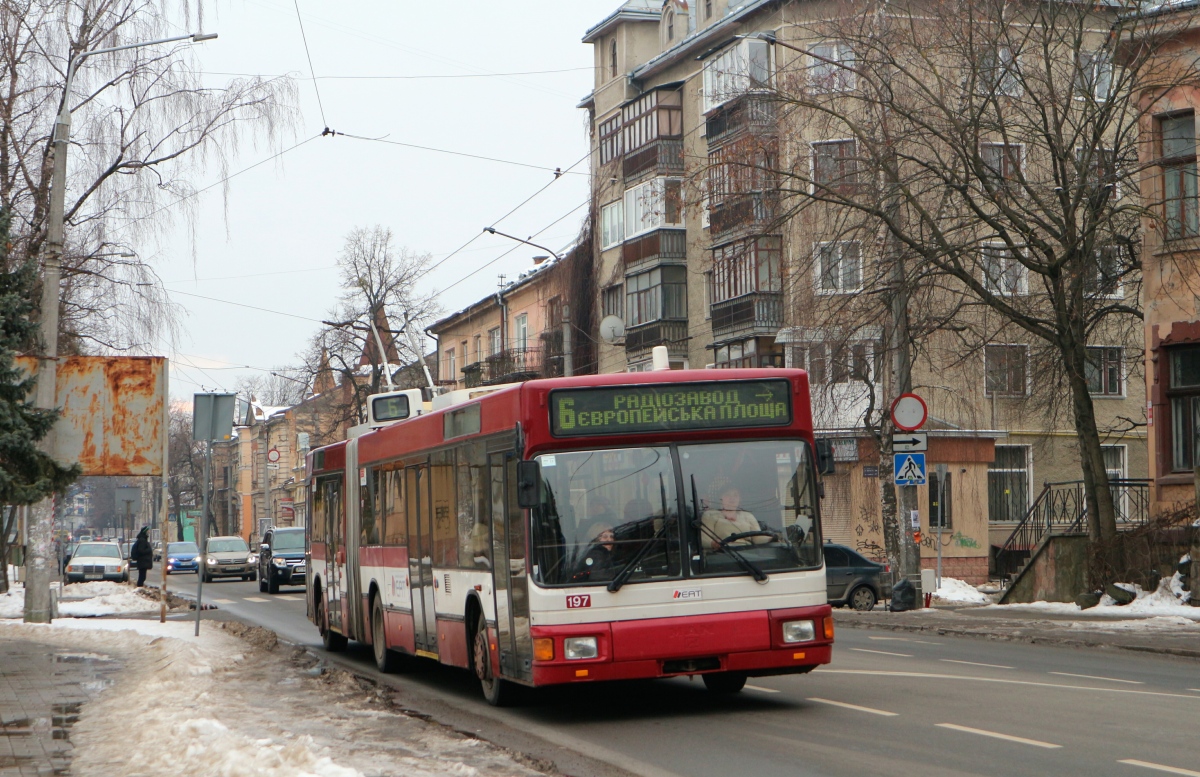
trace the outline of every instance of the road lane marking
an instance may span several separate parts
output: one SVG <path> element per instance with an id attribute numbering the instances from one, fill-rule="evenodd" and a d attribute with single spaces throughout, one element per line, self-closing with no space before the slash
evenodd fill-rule
<path id="1" fill-rule="evenodd" d="M 1055 675 L 1088 679 L 1092 679 L 1104 681 L 1131 684 L 1136 684 L 1140 685 L 1145 683 L 1138 681 L 1133 681 L 1121 679 L 1098 676 L 1060 672 L 1054 672 L 1052 671 L 1047 674 Z"/>
<path id="2" fill-rule="evenodd" d="M 900 715 L 897 713 L 841 702 L 821 698 L 811 697 L 808 701 L 864 712 L 877 715 L 890 717 Z"/>
<path id="3" fill-rule="evenodd" d="M 220 604 L 233 604 L 235 600 L 225 599 L 210 599 L 209 601 L 213 603 Z"/>
<path id="4" fill-rule="evenodd" d="M 746 690 L 751 690 L 766 693 L 780 693 L 781 691 L 774 689 L 758 686 L 748 684 L 744 686 Z"/>
<path id="5" fill-rule="evenodd" d="M 998 665 L 960 660 L 948 659 L 939 659 L 940 661 L 961 664 L 991 668 L 1008 669 L 1013 669 L 1014 667 L 1002 665 Z"/>
<path id="6" fill-rule="evenodd" d="M 1028 745 L 1050 749 L 1054 749 L 1061 748 L 1061 745 L 1009 735 L 991 731 L 973 728 L 947 723 L 940 723 L 935 726 L 949 729 Z"/>
<path id="7" fill-rule="evenodd" d="M 861 670 L 820 667 L 816 670 L 826 674 L 843 674 L 888 677 L 904 677 L 916 679 L 937 679 L 1018 685 L 1081 691 L 1094 691 L 1106 693 L 1140 695 L 1200 701 L 1200 696 L 1185 694 L 1118 688 L 1070 685 L 1023 680 L 1013 680 L 1001 678 L 890 670 Z"/>
<path id="8" fill-rule="evenodd" d="M 1200 693 L 1200 689 L 1196 688 L 1191 688 L 1193 689 L 1187 689 L 1187 690 Z"/>
<path id="9" fill-rule="evenodd" d="M 254 602 L 261 603 L 271 601 L 267 599 L 259 597 L 245 597 L 243 601 L 250 602 Z"/>
<path id="10" fill-rule="evenodd" d="M 937 645 L 942 643 L 917 640 L 908 638 L 892 637 L 869 636 L 869 640 L 886 641 L 894 641 L 909 642 L 914 644 L 933 645 Z"/>
<path id="11" fill-rule="evenodd" d="M 891 652 L 866 649 L 856 648 L 849 648 L 850 651 L 862 652 L 866 653 L 902 657 L 912 657 L 912 654 L 906 654 Z"/>
<path id="12" fill-rule="evenodd" d="M 1196 771 L 1132 759 L 1118 760 L 1119 763 L 1145 768 L 1188 777 L 1200 777 L 1200 771 Z"/>

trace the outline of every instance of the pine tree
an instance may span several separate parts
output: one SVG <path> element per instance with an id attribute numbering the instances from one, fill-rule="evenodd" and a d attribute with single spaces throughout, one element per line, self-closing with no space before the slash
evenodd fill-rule
<path id="1" fill-rule="evenodd" d="M 29 261 L 15 267 L 9 267 L 10 238 L 9 233 L 11 218 L 7 211 L 0 209 L 0 594 L 8 589 L 7 571 L 8 541 L 12 531 L 16 506 L 32 504 L 54 493 L 62 493 L 79 474 L 78 466 L 64 467 L 37 447 L 38 442 L 48 434 L 59 415 L 58 411 L 35 408 L 31 400 L 35 377 L 25 377 L 16 365 L 16 354 L 34 350 L 38 340 L 38 327 L 32 316 L 34 310 L 33 297 L 37 276 L 35 262 Z"/>

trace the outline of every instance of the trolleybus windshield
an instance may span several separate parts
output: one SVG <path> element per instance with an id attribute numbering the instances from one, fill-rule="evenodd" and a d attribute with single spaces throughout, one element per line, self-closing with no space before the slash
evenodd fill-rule
<path id="1" fill-rule="evenodd" d="M 592 585 L 699 576 L 748 575 L 753 568 L 768 573 L 820 567 L 821 558 L 814 471 L 806 442 L 771 440 L 562 452 L 538 455 L 543 485 L 540 507 L 532 511 L 535 581 L 547 586 Z M 682 472 L 682 484 L 674 475 Z"/>

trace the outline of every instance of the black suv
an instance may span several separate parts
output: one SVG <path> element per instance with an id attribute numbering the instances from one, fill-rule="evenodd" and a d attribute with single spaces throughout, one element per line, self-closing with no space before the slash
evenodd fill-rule
<path id="1" fill-rule="evenodd" d="M 823 547 L 826 570 L 828 602 L 835 607 L 849 605 L 857 610 L 871 610 L 878 600 L 891 595 L 890 567 L 869 560 L 846 546 L 826 543 Z"/>
<path id="2" fill-rule="evenodd" d="M 279 585 L 306 585 L 305 550 L 305 530 L 301 527 L 293 528 L 270 528 L 263 536 L 259 551 L 258 569 L 259 587 L 261 592 L 278 593 Z"/>

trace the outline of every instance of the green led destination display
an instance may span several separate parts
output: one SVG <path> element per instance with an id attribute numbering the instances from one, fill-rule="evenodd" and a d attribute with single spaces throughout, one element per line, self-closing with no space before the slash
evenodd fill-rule
<path id="1" fill-rule="evenodd" d="M 550 421 L 552 434 L 560 436 L 611 435 L 633 433 L 709 430 L 788 425 L 792 421 L 791 384 L 785 380 L 766 380 L 620 386 L 556 390 L 550 393 Z"/>

